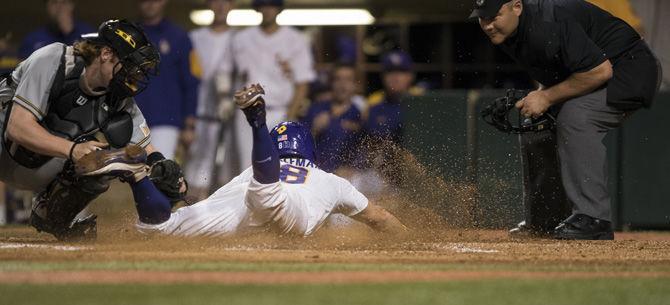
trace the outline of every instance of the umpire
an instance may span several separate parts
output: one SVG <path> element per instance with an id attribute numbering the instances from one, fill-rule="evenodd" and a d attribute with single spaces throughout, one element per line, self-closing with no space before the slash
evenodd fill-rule
<path id="1" fill-rule="evenodd" d="M 536 118 L 547 112 L 557 113 L 556 142 L 547 144 L 557 147 L 562 184 L 573 214 L 563 221 L 553 230 L 554 237 L 560 239 L 613 239 L 610 200 L 607 188 L 607 170 L 606 149 L 603 140 L 607 132 L 617 127 L 637 109 L 650 106 L 660 84 L 661 67 L 647 45 L 630 25 L 584 0 L 477 0 L 470 18 L 478 18 L 481 28 L 491 41 L 523 67 L 541 85 L 516 104 L 523 116 Z M 552 169 L 538 168 L 539 172 Z M 545 157 L 539 154 L 532 158 Z"/>
<path id="2" fill-rule="evenodd" d="M 150 133 L 143 116 L 132 97 L 148 85 L 149 75 L 154 74 L 160 59 L 158 53 L 137 25 L 123 20 L 111 20 L 103 23 L 97 33 L 82 35 L 84 39 L 71 46 L 54 43 L 38 49 L 17 67 L 13 72 L 0 78 L 0 101 L 2 105 L 0 112 L 0 180 L 19 188 L 38 192 L 29 221 L 37 230 L 50 233 L 60 240 L 92 239 L 96 237 L 96 220 L 94 215 L 78 218 L 78 214 L 93 200 L 108 189 L 110 178 L 104 176 L 88 177 L 75 177 L 72 164 L 90 152 L 108 147 L 119 148 L 132 143 L 145 148 L 153 165 L 167 163 L 150 143 Z"/>

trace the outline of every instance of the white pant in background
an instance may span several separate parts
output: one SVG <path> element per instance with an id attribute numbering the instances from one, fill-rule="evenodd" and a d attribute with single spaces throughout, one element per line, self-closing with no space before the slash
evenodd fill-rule
<path id="1" fill-rule="evenodd" d="M 194 142 L 189 149 L 188 160 L 185 165 L 184 172 L 186 178 L 190 186 L 200 188 L 209 188 L 215 183 L 217 188 L 226 183 L 239 174 L 240 171 L 231 170 L 234 166 L 232 162 L 232 154 L 236 153 L 233 140 L 233 122 L 231 121 L 227 129 L 221 135 L 221 123 L 215 122 L 198 121 L 196 125 L 196 137 Z M 217 169 L 216 159 L 217 153 L 221 153 L 223 160 L 221 167 Z M 219 170 L 218 175 L 218 181 L 209 181 L 213 176 L 215 170 Z M 217 148 L 222 140 L 225 152 L 217 152 Z"/>
<path id="2" fill-rule="evenodd" d="M 151 132 L 151 143 L 155 148 L 158 151 L 163 154 L 166 159 L 173 159 L 175 154 L 179 138 L 180 133 L 180 129 L 178 127 L 166 125 L 161 125 L 157 126 L 153 126 L 150 128 Z"/>
<path id="3" fill-rule="evenodd" d="M 243 113 L 240 111 L 235 115 L 236 133 L 238 159 L 240 162 L 240 169 L 243 170 L 251 166 L 251 157 L 253 142 L 252 135 L 252 131 Z M 286 119 L 286 108 L 279 108 L 275 109 L 266 109 L 266 119 L 268 130 L 269 132 L 279 123 Z"/>

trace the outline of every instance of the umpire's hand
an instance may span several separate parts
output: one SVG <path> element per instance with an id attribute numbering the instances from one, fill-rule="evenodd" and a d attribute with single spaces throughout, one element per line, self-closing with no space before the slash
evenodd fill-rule
<path id="1" fill-rule="evenodd" d="M 535 90 L 537 91 L 532 91 L 524 98 L 520 100 L 515 104 L 516 108 L 520 109 L 520 113 L 524 116 L 530 118 L 537 118 L 543 115 L 551 105 L 551 103 L 545 92 L 541 90 Z"/>

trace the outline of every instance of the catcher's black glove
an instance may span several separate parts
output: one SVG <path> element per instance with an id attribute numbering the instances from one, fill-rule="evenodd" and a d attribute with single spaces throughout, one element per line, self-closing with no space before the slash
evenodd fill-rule
<path id="1" fill-rule="evenodd" d="M 150 168 L 149 178 L 154 184 L 170 201 L 173 205 L 174 204 L 185 199 L 186 191 L 180 193 L 180 189 L 183 183 L 187 186 L 181 167 L 175 161 L 167 159 L 159 152 L 154 152 L 147 157 L 147 164 Z"/>

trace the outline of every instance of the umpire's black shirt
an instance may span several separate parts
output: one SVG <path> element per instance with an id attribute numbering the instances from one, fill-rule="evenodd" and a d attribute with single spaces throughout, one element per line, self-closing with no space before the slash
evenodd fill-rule
<path id="1" fill-rule="evenodd" d="M 601 64 L 608 58 L 614 63 L 623 54 L 635 46 L 641 39 L 635 30 L 622 20 L 613 16 L 609 13 L 583 0 L 523 0 L 523 8 L 518 27 L 515 33 L 500 45 L 501 49 L 527 70 L 531 77 L 546 87 L 550 87 L 563 81 L 574 73 L 586 72 Z"/>

